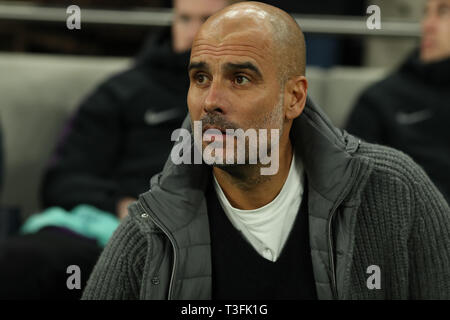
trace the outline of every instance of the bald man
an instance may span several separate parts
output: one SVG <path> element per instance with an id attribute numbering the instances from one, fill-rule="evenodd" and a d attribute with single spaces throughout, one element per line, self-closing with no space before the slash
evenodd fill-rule
<path id="1" fill-rule="evenodd" d="M 450 209 L 429 179 L 410 158 L 394 150 L 365 143 L 335 128 L 318 107 L 307 98 L 308 81 L 305 77 L 305 46 L 302 32 L 291 16 L 276 8 L 256 2 L 245 2 L 228 7 L 213 16 L 202 26 L 193 43 L 189 68 L 190 86 L 187 101 L 190 115 L 181 130 L 174 134 L 176 143 L 163 171 L 152 179 L 151 189 L 130 206 L 130 215 L 121 224 L 99 260 L 84 292 L 84 299 L 312 299 L 407 299 L 450 298 Z M 269 168 L 268 158 L 279 164 L 269 175 L 263 169 Z M 239 131 L 248 133 L 239 148 Z M 256 141 L 251 138 L 252 129 L 260 133 Z M 256 143 L 256 156 L 250 154 Z M 239 157 L 242 146 L 246 154 Z M 199 153 L 203 161 L 197 162 Z"/>

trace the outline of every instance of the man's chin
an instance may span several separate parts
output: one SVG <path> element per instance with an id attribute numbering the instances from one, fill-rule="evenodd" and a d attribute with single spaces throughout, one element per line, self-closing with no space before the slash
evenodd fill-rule
<path id="1" fill-rule="evenodd" d="M 242 164 L 212 164 L 211 166 L 212 168 L 221 170 L 233 176 L 242 176 L 244 172 L 248 170 L 248 165 Z"/>
<path id="2" fill-rule="evenodd" d="M 211 166 L 215 168 L 217 168 L 225 171 L 229 170 L 233 170 L 237 168 L 245 166 L 244 164 L 235 164 L 217 163 L 213 163 Z"/>
<path id="3" fill-rule="evenodd" d="M 442 52 L 438 52 L 437 50 L 427 49 L 422 49 L 421 53 L 420 58 L 423 63 L 434 63 L 442 61 L 447 59 L 450 58 L 450 54 L 446 54 Z"/>

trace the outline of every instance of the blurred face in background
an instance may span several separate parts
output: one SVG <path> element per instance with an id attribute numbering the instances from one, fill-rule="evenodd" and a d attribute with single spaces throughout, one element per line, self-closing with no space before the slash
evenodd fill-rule
<path id="1" fill-rule="evenodd" d="M 450 57 L 450 0 L 428 0 L 426 4 L 425 14 L 422 23 L 421 60 L 426 63 L 437 61 Z"/>
<path id="2" fill-rule="evenodd" d="M 228 5 L 228 0 L 173 0 L 174 14 L 174 20 L 172 25 L 173 47 L 174 51 L 178 53 L 190 50 L 193 41 L 200 27 L 207 19 L 207 18 Z"/>

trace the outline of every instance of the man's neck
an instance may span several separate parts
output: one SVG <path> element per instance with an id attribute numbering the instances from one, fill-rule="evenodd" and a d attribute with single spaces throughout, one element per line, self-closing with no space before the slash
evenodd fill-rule
<path id="1" fill-rule="evenodd" d="M 280 158 L 279 169 L 276 175 L 261 175 L 260 169 L 260 165 L 250 165 L 242 166 L 237 169 L 224 171 L 226 170 L 216 167 L 213 168 L 213 173 L 228 200 L 233 207 L 243 210 L 253 210 L 264 206 L 274 200 L 281 190 L 287 179 L 289 172 L 293 155 L 292 145 L 289 143 L 280 155 L 286 155 Z"/>

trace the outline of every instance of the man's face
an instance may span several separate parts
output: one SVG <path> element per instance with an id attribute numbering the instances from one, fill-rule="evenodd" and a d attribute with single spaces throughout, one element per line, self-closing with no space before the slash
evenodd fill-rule
<path id="1" fill-rule="evenodd" d="M 269 129 L 279 129 L 282 136 L 284 119 L 283 92 L 280 85 L 271 36 L 266 27 L 257 24 L 250 18 L 237 25 L 225 23 L 209 26 L 199 34 L 193 45 L 189 70 L 190 84 L 188 95 L 188 107 L 192 121 L 202 121 L 203 132 L 209 129 L 218 129 L 223 132 L 227 129 L 241 129 L 245 131 L 249 129 Z M 203 141 L 203 150 L 210 143 Z M 222 139 L 227 139 L 223 134 Z"/>
<path id="2" fill-rule="evenodd" d="M 426 5 L 425 14 L 422 24 L 422 33 L 421 56 L 422 61 L 427 63 L 444 59 L 450 57 L 450 0 L 428 0 Z"/>
<path id="3" fill-rule="evenodd" d="M 195 36 L 203 23 L 210 16 L 216 12 L 227 6 L 228 2 L 227 0 L 174 0 L 173 4 L 174 6 L 174 20 L 172 25 L 173 45 L 174 51 L 180 53 L 190 49 Z"/>

